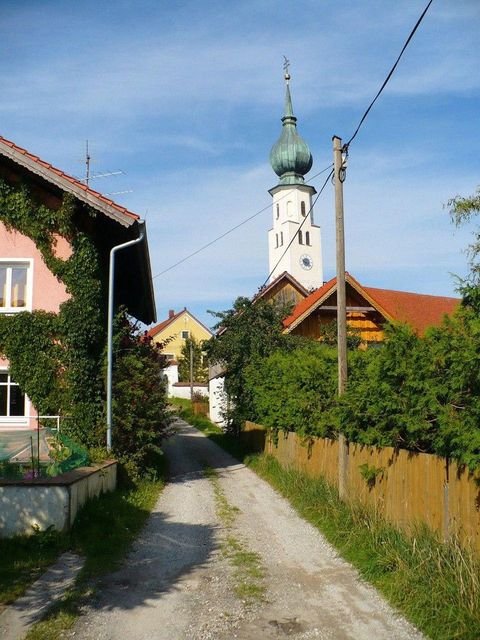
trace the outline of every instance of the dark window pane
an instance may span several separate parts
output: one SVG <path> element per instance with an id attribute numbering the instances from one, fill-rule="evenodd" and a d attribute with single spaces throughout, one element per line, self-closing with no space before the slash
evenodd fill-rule
<path id="1" fill-rule="evenodd" d="M 25 396 L 17 385 L 12 385 L 10 388 L 10 416 L 25 416 Z"/>
<path id="2" fill-rule="evenodd" d="M 0 373 L 0 383 L 7 383 L 8 379 L 8 373 Z"/>
<path id="3" fill-rule="evenodd" d="M 0 416 L 6 416 L 7 414 L 7 387 L 5 386 L 1 386 L 0 389 Z"/>

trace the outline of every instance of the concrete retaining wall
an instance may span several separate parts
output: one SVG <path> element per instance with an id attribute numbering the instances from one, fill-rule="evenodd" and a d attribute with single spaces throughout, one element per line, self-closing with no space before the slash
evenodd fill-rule
<path id="1" fill-rule="evenodd" d="M 0 480 L 0 537 L 10 537 L 17 534 L 31 534 L 36 529 L 45 530 L 52 525 L 55 530 L 66 531 L 71 527 L 80 508 L 90 499 L 108 491 L 112 491 L 116 488 L 117 462 L 110 461 L 93 467 L 83 467 L 56 477 L 29 481 L 18 481 Z"/>

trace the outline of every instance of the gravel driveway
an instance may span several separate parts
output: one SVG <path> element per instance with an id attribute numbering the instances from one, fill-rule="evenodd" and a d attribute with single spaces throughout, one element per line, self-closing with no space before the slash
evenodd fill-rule
<path id="1" fill-rule="evenodd" d="M 184 422 L 178 421 L 176 434 L 165 447 L 170 463 L 172 477 L 122 569 L 106 578 L 98 589 L 98 594 L 68 636 L 81 640 L 127 639 L 134 640 L 222 640 L 236 638 L 247 640 L 292 639 L 419 640 L 423 636 L 389 607 L 376 591 L 362 582 L 355 571 L 341 559 L 317 531 L 298 516 L 286 501 L 253 473 Z"/>

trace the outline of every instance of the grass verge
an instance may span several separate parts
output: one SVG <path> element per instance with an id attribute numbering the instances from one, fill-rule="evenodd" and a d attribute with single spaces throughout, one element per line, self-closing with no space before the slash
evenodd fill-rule
<path id="1" fill-rule="evenodd" d="M 23 594 L 27 587 L 39 577 L 57 558 L 60 554 L 68 548 L 68 541 L 67 536 L 49 530 L 44 532 L 37 531 L 31 536 L 17 536 L 6 539 L 0 539 L 0 608 L 11 603 Z"/>
<path id="2" fill-rule="evenodd" d="M 217 514 L 223 523 L 227 531 L 222 547 L 223 553 L 233 567 L 235 580 L 234 589 L 236 595 L 248 606 L 265 599 L 265 586 L 264 579 L 265 573 L 259 554 L 249 551 L 245 543 L 233 533 L 233 527 L 236 516 L 239 511 L 237 507 L 231 505 L 228 501 L 219 482 L 218 475 L 213 469 L 207 468 L 204 473 L 209 479 L 213 486 Z"/>
<path id="3" fill-rule="evenodd" d="M 51 531 L 37 533 L 30 537 L 20 536 L 6 540 L 0 540 L 0 604 L 8 604 L 21 595 L 25 590 L 63 551 L 72 550 L 85 558 L 85 564 L 75 589 L 69 592 L 59 604 L 52 608 L 46 618 L 34 626 L 27 635 L 27 640 L 57 640 L 64 631 L 73 625 L 78 615 L 80 606 L 92 593 L 92 580 L 118 567 L 132 543 L 139 533 L 151 511 L 163 486 L 163 480 L 150 481 L 142 480 L 130 488 L 108 493 L 88 502 L 79 514 L 71 531 L 67 535 Z M 165 477 L 162 469 L 161 476 Z"/>

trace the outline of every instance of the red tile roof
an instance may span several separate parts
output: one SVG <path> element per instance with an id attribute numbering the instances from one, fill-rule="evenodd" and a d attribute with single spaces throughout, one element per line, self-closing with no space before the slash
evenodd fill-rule
<path id="1" fill-rule="evenodd" d="M 444 315 L 453 313 L 460 304 L 460 299 L 369 287 L 364 287 L 347 272 L 346 281 L 363 296 L 389 321 L 395 321 L 408 323 L 420 334 L 424 333 L 427 327 L 439 325 Z M 310 315 L 316 308 L 320 307 L 323 300 L 336 290 L 336 277 L 332 279 L 298 303 L 290 315 L 284 321 L 285 328 L 289 329 L 293 324 L 297 324 Z"/>
<path id="2" fill-rule="evenodd" d="M 172 314 L 170 317 L 148 330 L 147 335 L 153 337 L 162 331 L 166 328 L 175 320 L 183 314 L 186 313 L 209 333 L 213 336 L 213 334 L 208 327 L 207 327 L 201 322 L 185 307 L 180 312 Z"/>
<path id="3" fill-rule="evenodd" d="M 131 212 L 127 209 L 89 187 L 83 182 L 71 176 L 10 141 L 0 136 L 0 154 L 29 169 L 46 180 L 64 189 L 90 205 L 113 217 L 126 226 L 130 226 L 133 222 L 139 219 L 138 215 Z"/>
<path id="4" fill-rule="evenodd" d="M 428 327 L 440 325 L 444 316 L 452 314 L 460 305 L 460 299 L 399 291 L 365 287 L 363 288 L 375 302 L 389 313 L 393 320 L 410 324 L 421 336 Z"/>
<path id="5" fill-rule="evenodd" d="M 171 316 L 165 320 L 158 324 L 148 330 L 147 335 L 153 337 L 162 331 L 167 327 L 182 314 L 187 310 L 183 308 L 183 310 Z"/>

